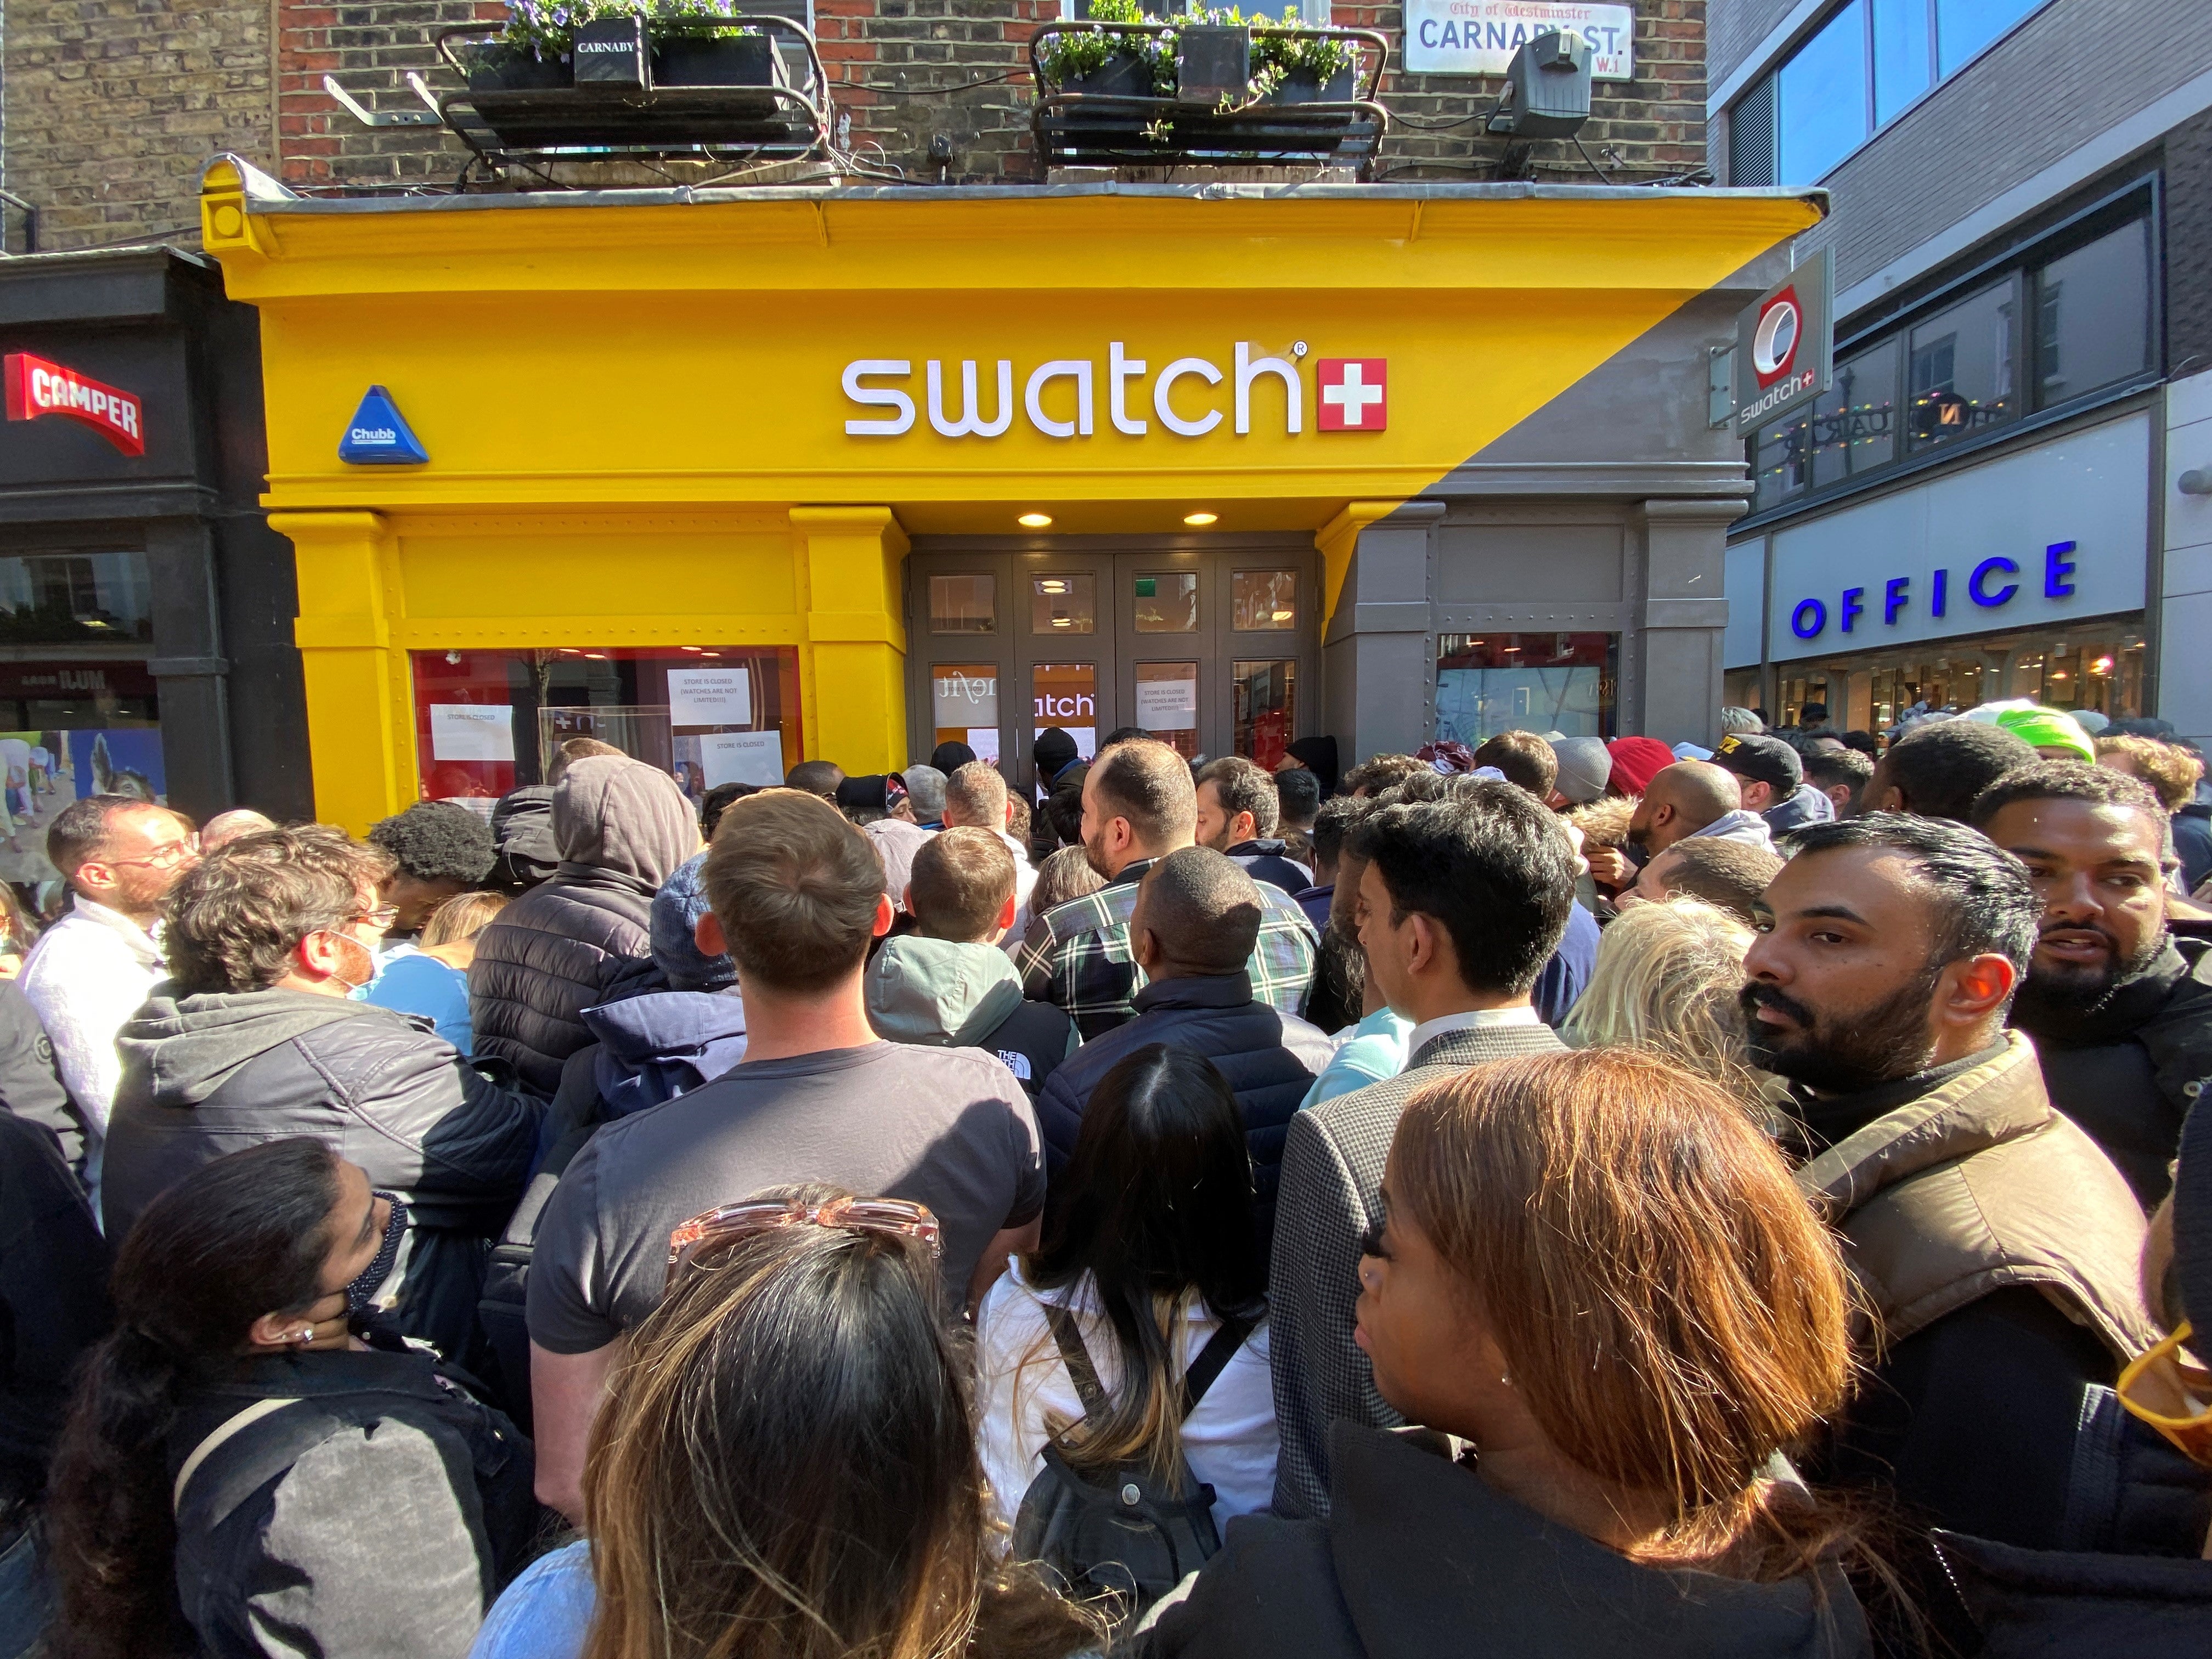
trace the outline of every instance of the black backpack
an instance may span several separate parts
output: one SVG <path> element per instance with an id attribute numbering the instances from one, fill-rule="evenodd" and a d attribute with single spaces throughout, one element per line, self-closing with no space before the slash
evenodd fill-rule
<path id="1" fill-rule="evenodd" d="M 1067 1462 L 1058 1443 L 1048 1443 L 1042 1452 L 1045 1465 L 1022 1497 L 1014 1529 L 1014 1558 L 1042 1565 L 1078 1600 L 1105 1590 L 1120 1597 L 1119 1617 L 1138 1616 L 1218 1552 L 1221 1542 L 1211 1511 L 1216 1493 L 1196 1479 L 1179 1450 L 1172 1478 L 1164 1481 L 1144 1465 L 1124 1465 L 1097 1481 L 1085 1478 Z M 1111 1408 L 1071 1313 L 1047 1304 L 1046 1318 L 1089 1419 L 1104 1419 Z M 1259 1322 L 1255 1318 L 1225 1319 L 1193 1362 L 1185 1376 L 1180 1419 L 1186 1419 Z"/>

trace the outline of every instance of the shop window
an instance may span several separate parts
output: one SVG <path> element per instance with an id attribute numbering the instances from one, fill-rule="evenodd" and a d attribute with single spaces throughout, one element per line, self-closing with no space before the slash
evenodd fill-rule
<path id="1" fill-rule="evenodd" d="M 934 575 L 930 578 L 930 632 L 934 635 L 988 635 L 996 632 L 994 576 L 986 574 Z"/>
<path id="2" fill-rule="evenodd" d="M 1096 629 L 1096 578 L 1090 574 L 1072 573 L 1042 575 L 1032 579 L 1031 632 L 1042 635 L 1056 634 L 1091 635 Z"/>
<path id="3" fill-rule="evenodd" d="M 1141 574 L 1133 577 L 1134 627 L 1137 633 L 1195 633 L 1199 628 L 1199 578 L 1195 573 Z"/>
<path id="4" fill-rule="evenodd" d="M 721 647 L 636 648 L 577 647 L 524 650 L 458 650 L 411 653 L 420 787 L 424 798 L 454 800 L 487 814 L 498 798 L 518 786 L 543 781 L 561 744 L 578 736 L 596 738 L 672 774 L 693 801 L 722 782 L 775 784 L 801 756 L 797 653 L 793 648 Z"/>
<path id="5" fill-rule="evenodd" d="M 1781 504 L 1809 487 L 1811 416 L 1806 416 L 1759 429 L 1749 444 L 1754 477 L 1754 509 L 1762 511 Z"/>
<path id="6" fill-rule="evenodd" d="M 0 556 L 0 640 L 11 644 L 101 641 L 149 643 L 153 636 L 149 578 L 146 556 L 143 550 Z"/>
<path id="7" fill-rule="evenodd" d="M 1837 363 L 1830 391 L 1815 403 L 1811 422 L 1811 486 L 1817 489 L 1886 465 L 1896 458 L 1896 413 L 1899 346 L 1893 339 Z"/>
<path id="8" fill-rule="evenodd" d="M 1156 739 L 1170 744 L 1188 760 L 1198 757 L 1198 665 L 1197 662 L 1143 662 L 1135 665 L 1135 723 Z"/>
<path id="9" fill-rule="evenodd" d="M 2035 372 L 2038 407 L 2048 407 L 2144 372 L 2150 363 L 2149 226 L 2147 218 L 2132 223 L 2048 263 L 2036 275 Z"/>
<path id="10" fill-rule="evenodd" d="M 2007 421 L 2018 413 L 2014 371 L 2017 344 L 2015 282 L 2008 278 L 1913 326 L 1907 336 L 1908 390 L 1911 442 L 1917 450 L 1957 440 Z"/>
<path id="11" fill-rule="evenodd" d="M 1608 738 L 1614 733 L 1618 635 L 1599 633 L 1492 634 L 1441 635 L 1438 644 L 1434 734 L 1438 741 L 1456 740 L 1472 747 L 1502 731 L 1516 730 Z"/>
<path id="12" fill-rule="evenodd" d="M 1238 632 L 1293 630 L 1297 625 L 1297 573 L 1293 570 L 1267 570 L 1264 571 L 1236 571 L 1232 576 L 1232 629 Z"/>
<path id="13" fill-rule="evenodd" d="M 2094 710 L 2115 720 L 2143 714 L 2145 641 L 2140 614 L 2073 624 L 2063 629 L 1984 635 L 1925 643 L 1826 665 L 1789 665 L 1782 671 L 1785 690 L 1793 673 L 1808 684 L 1823 679 L 1832 689 L 1846 685 L 1852 721 L 1878 731 L 1893 726 L 1915 708 L 1967 709 L 1998 699 L 2024 697 L 2058 708 Z"/>
<path id="14" fill-rule="evenodd" d="M 1234 722 L 1232 751 L 1272 771 L 1286 755 L 1286 746 L 1296 729 L 1296 663 L 1295 659 L 1237 661 L 1233 663 Z"/>
<path id="15" fill-rule="evenodd" d="M 1075 741 L 1079 757 L 1087 761 L 1095 755 L 1097 730 L 1097 671 L 1095 664 L 1040 664 L 1032 668 L 1033 711 L 1032 736 L 1053 726 L 1066 731 Z"/>
<path id="16" fill-rule="evenodd" d="M 994 764 L 1000 759 L 998 668 L 994 663 L 935 664 L 931 669 L 935 743 L 957 742 L 966 744 L 979 758 Z"/>

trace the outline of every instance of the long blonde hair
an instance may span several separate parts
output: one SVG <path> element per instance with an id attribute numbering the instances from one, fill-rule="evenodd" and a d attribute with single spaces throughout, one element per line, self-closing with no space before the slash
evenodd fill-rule
<path id="1" fill-rule="evenodd" d="M 422 948 L 428 949 L 469 940 L 483 929 L 510 902 L 508 896 L 486 890 L 459 893 L 442 902 L 423 926 L 419 941 Z"/>
<path id="2" fill-rule="evenodd" d="M 1749 1107 L 1761 1101 L 1760 1075 L 1750 1066 L 1737 1000 L 1744 981 L 1743 959 L 1755 936 L 1730 913 L 1695 898 L 1678 897 L 1666 902 L 1641 902 L 1625 908 L 1601 936 L 1591 979 L 1560 1029 L 1563 1038 L 1574 1048 L 1626 1048 L 1658 1055 L 1720 1084 Z"/>

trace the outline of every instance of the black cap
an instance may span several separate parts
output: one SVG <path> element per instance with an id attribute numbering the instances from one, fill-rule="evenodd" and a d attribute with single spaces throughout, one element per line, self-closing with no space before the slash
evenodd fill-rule
<path id="1" fill-rule="evenodd" d="M 938 744 L 933 751 L 929 764 L 949 775 L 961 766 L 975 761 L 978 757 L 975 750 L 967 744 L 955 740 L 947 740 Z"/>
<path id="2" fill-rule="evenodd" d="M 1712 762 L 1743 778 L 1768 784 L 1778 791 L 1794 791 L 1804 781 L 1802 759 L 1793 746 L 1779 738 L 1761 734 L 1734 733 L 1723 738 L 1711 757 Z"/>
<path id="3" fill-rule="evenodd" d="M 1040 784 L 1048 786 L 1054 778 L 1078 758 L 1079 750 L 1075 738 L 1063 729 L 1056 726 L 1039 732 L 1031 748 Z"/>
<path id="4" fill-rule="evenodd" d="M 847 811 L 874 810 L 888 811 L 908 794 L 902 779 L 898 775 L 876 775 L 846 777 L 836 788 L 836 805 Z"/>

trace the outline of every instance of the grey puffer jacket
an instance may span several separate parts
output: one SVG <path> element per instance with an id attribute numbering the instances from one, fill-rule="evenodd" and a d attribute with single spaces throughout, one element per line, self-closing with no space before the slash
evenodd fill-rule
<path id="1" fill-rule="evenodd" d="M 581 1020 L 582 1010 L 605 1002 L 613 979 L 649 953 L 651 901 L 660 884 L 699 849 L 699 834 L 690 805 L 670 776 L 652 767 L 623 757 L 595 757 L 572 764 L 554 791 L 553 830 L 562 862 L 555 875 L 505 908 L 478 936 L 469 981 L 476 1054 L 507 1060 L 530 1088 L 550 1097 L 557 1087 L 566 1058 L 595 1039 Z"/>
<path id="2" fill-rule="evenodd" d="M 498 1085 L 435 1034 L 428 1021 L 369 1004 L 290 989 L 174 997 L 159 988 L 118 1036 L 124 1067 L 106 1145 L 101 1202 L 107 1237 L 118 1242 L 155 1197 L 195 1169 L 232 1151 L 287 1137 L 311 1135 L 366 1170 L 373 1188 L 398 1194 L 409 1206 L 408 1231 L 386 1294 L 395 1325 L 465 1364 L 474 1338 L 476 1306 L 490 1249 L 523 1188 L 544 1108 L 528 1096 Z"/>

